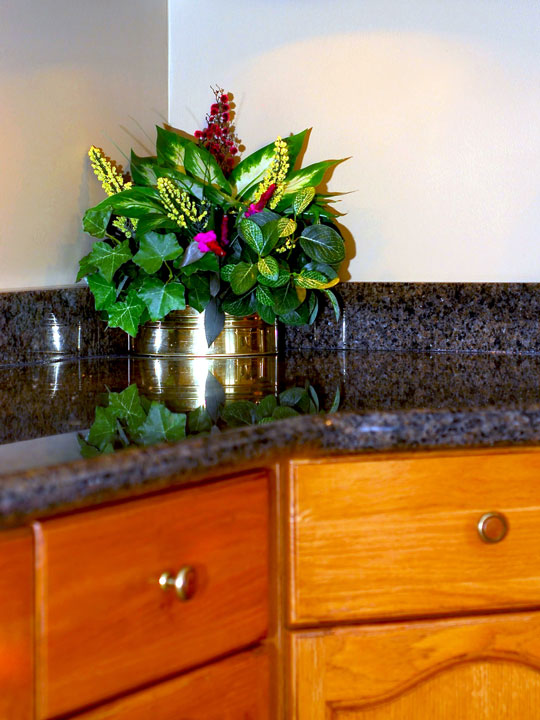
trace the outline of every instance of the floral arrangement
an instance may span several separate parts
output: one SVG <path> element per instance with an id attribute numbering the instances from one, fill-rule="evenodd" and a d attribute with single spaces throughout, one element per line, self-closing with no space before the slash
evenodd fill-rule
<path id="1" fill-rule="evenodd" d="M 344 240 L 335 224 L 336 214 L 328 207 L 332 197 L 317 190 L 328 170 L 341 161 L 327 160 L 298 169 L 294 167 L 306 139 L 307 131 L 281 138 L 240 160 L 238 140 L 232 123 L 233 107 L 230 96 L 219 87 L 206 119 L 206 127 L 190 136 L 157 126 L 156 157 L 138 157 L 132 150 L 129 177 L 95 145 L 89 151 L 90 162 L 108 197 L 84 213 L 83 229 L 98 240 L 81 262 L 77 280 L 85 278 L 94 297 L 96 310 L 101 310 L 110 327 L 119 327 L 134 337 L 141 323 L 161 319 L 171 311 L 185 309 L 186 304 L 205 314 L 206 336 L 209 346 L 223 329 L 224 313 L 241 316 L 257 313 L 268 324 L 278 320 L 291 325 L 311 324 L 318 314 L 318 294 L 325 292 L 339 318 L 339 306 L 331 288 L 339 282 L 338 269 L 345 257 Z"/>

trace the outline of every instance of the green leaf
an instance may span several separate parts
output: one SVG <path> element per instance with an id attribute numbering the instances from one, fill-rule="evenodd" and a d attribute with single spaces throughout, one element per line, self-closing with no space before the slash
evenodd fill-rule
<path id="1" fill-rule="evenodd" d="M 278 212 L 281 206 L 290 202 L 291 196 L 295 195 L 301 190 L 307 187 L 311 186 L 315 187 L 321 183 L 327 171 L 341 162 L 343 160 L 328 160 L 313 164 L 289 174 L 287 180 L 282 198 L 278 206 Z"/>
<path id="2" fill-rule="evenodd" d="M 278 242 L 280 237 L 279 228 L 279 219 L 265 224 L 262 228 L 262 232 L 264 241 L 260 251 L 260 256 L 267 256 L 274 248 Z"/>
<path id="3" fill-rule="evenodd" d="M 158 177 L 155 169 L 158 164 L 157 158 L 153 157 L 139 157 L 132 149 L 131 151 L 130 174 L 135 185 L 142 186 L 156 186 Z"/>
<path id="4" fill-rule="evenodd" d="M 103 277 L 109 282 L 111 282 L 116 270 L 126 262 L 132 258 L 128 239 L 120 244 L 113 247 L 104 241 L 100 241 L 94 244 L 89 260 L 99 269 Z"/>
<path id="5" fill-rule="evenodd" d="M 339 386 L 338 386 L 335 393 L 331 408 L 330 407 L 329 413 L 333 413 L 338 411 L 339 409 L 341 399 Z"/>
<path id="6" fill-rule="evenodd" d="M 221 268 L 220 274 L 222 279 L 227 282 L 230 282 L 230 279 L 235 266 L 234 264 L 227 264 Z"/>
<path id="7" fill-rule="evenodd" d="M 223 329 L 225 320 L 225 314 L 218 305 L 218 302 L 212 297 L 205 310 L 204 322 L 205 334 L 208 347 L 210 347 Z"/>
<path id="8" fill-rule="evenodd" d="M 279 270 L 279 274 L 277 280 L 272 279 L 276 276 L 269 277 L 261 274 L 258 278 L 259 283 L 268 287 L 281 287 L 285 285 L 290 281 L 291 274 L 287 264 L 281 262 L 278 264 Z M 268 261 L 271 259 L 267 257 L 264 259 Z"/>
<path id="9" fill-rule="evenodd" d="M 273 307 L 274 303 L 274 299 L 270 291 L 266 288 L 264 286 L 258 285 L 256 289 L 256 298 L 259 303 L 266 306 Z"/>
<path id="10" fill-rule="evenodd" d="M 293 205 L 293 209 L 296 216 L 302 213 L 314 199 L 316 192 L 315 187 L 309 186 L 304 188 L 297 193 L 294 198 Z"/>
<path id="11" fill-rule="evenodd" d="M 119 327 L 132 336 L 136 337 L 139 322 L 143 313 L 146 308 L 145 303 L 138 296 L 134 290 L 130 290 L 124 302 L 117 302 L 108 308 L 109 322 L 109 326 L 114 327 Z"/>
<path id="12" fill-rule="evenodd" d="M 87 443 L 81 436 L 77 436 L 77 439 L 79 446 L 80 453 L 83 458 L 88 459 L 98 456 L 108 451 L 108 447 L 112 453 L 113 450 L 111 443 L 106 444 L 103 450 L 96 447 Z"/>
<path id="13" fill-rule="evenodd" d="M 313 324 L 317 316 L 318 312 L 318 308 L 319 308 L 317 295 L 315 293 L 311 293 L 308 299 L 309 307 L 309 312 L 310 312 L 308 320 L 308 324 L 311 325 Z"/>
<path id="14" fill-rule="evenodd" d="M 97 272 L 87 278 L 88 285 L 95 299 L 95 309 L 98 310 L 107 309 L 110 305 L 116 301 L 117 291 L 115 285 L 105 279 L 101 273 Z"/>
<path id="15" fill-rule="evenodd" d="M 251 425 L 255 423 L 256 419 L 256 407 L 254 403 L 247 401 L 237 401 L 224 407 L 221 412 L 221 417 L 227 424 L 233 427 L 237 427 L 245 425 Z"/>
<path id="16" fill-rule="evenodd" d="M 200 406 L 187 414 L 187 428 L 189 434 L 197 434 L 205 432 L 210 432 L 213 424 L 212 419 L 210 415 L 204 406 Z"/>
<path id="17" fill-rule="evenodd" d="M 146 419 L 146 414 L 142 406 L 137 385 L 134 383 L 120 393 L 109 392 L 108 396 L 109 402 L 109 408 L 113 410 L 117 418 L 126 421 L 131 430 L 137 427 Z"/>
<path id="18" fill-rule="evenodd" d="M 186 434 L 186 415 L 182 413 L 174 413 L 169 410 L 163 404 L 152 401 L 148 415 L 145 421 L 138 429 L 136 437 L 138 442 L 144 445 L 148 445 L 166 441 L 173 442 L 184 438 Z"/>
<path id="19" fill-rule="evenodd" d="M 237 196 L 243 199 L 250 198 L 263 178 L 265 173 L 273 158 L 274 154 L 274 141 L 254 153 L 243 159 L 234 169 L 229 178 L 232 185 L 236 186 Z M 284 138 L 288 148 L 290 167 L 292 168 L 302 147 L 307 130 L 305 130 L 300 133 Z"/>
<path id="20" fill-rule="evenodd" d="M 199 312 L 203 312 L 210 301 L 211 297 L 208 278 L 200 275 L 195 274 L 185 278 L 185 284 L 188 289 L 188 304 Z"/>
<path id="21" fill-rule="evenodd" d="M 235 208 L 240 207 L 240 203 L 229 195 L 225 194 L 220 190 L 211 185 L 172 168 L 161 168 L 156 171 L 159 176 L 167 177 L 174 181 L 179 188 L 187 192 L 191 195 L 200 200 L 206 199 L 212 204 L 222 208 L 226 213 L 231 207 Z"/>
<path id="22" fill-rule="evenodd" d="M 271 307 L 258 303 L 257 306 L 257 312 L 263 321 L 270 325 L 274 324 L 276 320 L 276 315 L 274 311 Z"/>
<path id="23" fill-rule="evenodd" d="M 298 297 L 295 286 L 291 283 L 289 283 L 283 287 L 277 288 L 274 292 L 274 311 L 280 316 L 291 311 L 296 309 L 300 304 L 300 300 Z"/>
<path id="24" fill-rule="evenodd" d="M 343 239 L 336 230 L 326 225 L 316 224 L 308 227 L 303 230 L 300 239 L 300 244 L 305 253 L 312 259 L 318 262 L 330 264 L 337 264 L 344 260 L 345 256 L 345 249 Z"/>
<path id="25" fill-rule="evenodd" d="M 296 308 L 285 313 L 280 313 L 279 319 L 286 325 L 299 326 L 303 326 L 309 324 L 310 310 L 308 301 L 304 301 Z"/>
<path id="26" fill-rule="evenodd" d="M 260 401 L 256 408 L 256 413 L 258 421 L 265 418 L 271 417 L 273 413 L 277 406 L 277 401 L 275 395 L 267 395 Z"/>
<path id="27" fill-rule="evenodd" d="M 147 307 L 151 320 L 159 320 L 163 318 L 170 312 L 176 310 L 182 310 L 186 308 L 185 297 L 185 287 L 179 282 L 174 280 L 166 283 L 155 277 L 148 277 L 144 279 L 138 294 L 144 301 Z"/>
<path id="28" fill-rule="evenodd" d="M 182 254 L 183 250 L 179 245 L 174 233 L 169 233 L 165 235 L 156 233 L 152 231 L 147 233 L 140 238 L 140 249 L 133 258 L 133 262 L 144 269 L 149 274 L 154 274 L 160 269 L 164 261 L 169 260 L 173 260 Z"/>
<path id="29" fill-rule="evenodd" d="M 89 431 L 86 441 L 90 444 L 102 450 L 103 447 L 109 443 L 115 438 L 117 431 L 117 422 L 114 410 L 97 406 L 95 410 L 95 419 Z"/>
<path id="30" fill-rule="evenodd" d="M 293 234 L 296 230 L 297 224 L 292 218 L 285 217 L 281 217 L 278 222 L 278 229 L 279 237 L 287 237 Z"/>
<path id="31" fill-rule="evenodd" d="M 231 194 L 232 190 L 231 186 L 225 177 L 214 156 L 205 148 L 190 142 L 185 149 L 184 163 L 186 171 L 195 177 L 207 183 L 218 185 L 223 190 L 228 194 Z"/>
<path id="32" fill-rule="evenodd" d="M 302 411 L 307 412 L 309 408 L 309 394 L 306 388 L 298 387 L 293 387 L 285 390 L 279 394 L 279 401 L 282 406 L 297 407 Z"/>
<path id="33" fill-rule="evenodd" d="M 84 231 L 97 238 L 104 238 L 106 233 L 107 227 L 111 217 L 112 209 L 109 205 L 103 205 L 103 202 L 98 205 L 89 209 L 84 213 L 83 220 L 83 227 Z"/>
<path id="34" fill-rule="evenodd" d="M 131 218 L 141 218 L 148 214 L 157 214 L 164 213 L 159 194 L 154 188 L 148 187 L 132 187 L 109 197 L 104 200 L 97 208 L 101 206 L 106 207 L 111 207 L 115 214 Z"/>
<path id="35" fill-rule="evenodd" d="M 157 133 L 156 148 L 158 162 L 175 167 L 184 167 L 185 149 L 188 143 L 193 142 L 172 131 L 156 126 Z"/>
<path id="36" fill-rule="evenodd" d="M 136 230 L 136 236 L 139 237 L 149 232 L 157 229 L 164 230 L 174 230 L 178 231 L 178 224 L 169 218 L 163 213 L 158 214 L 154 213 L 139 219 Z"/>
<path id="37" fill-rule="evenodd" d="M 242 297 L 238 298 L 231 293 L 226 295 L 222 302 L 222 307 L 224 311 L 232 315 L 243 317 L 249 315 L 253 312 L 251 293 L 248 293 Z"/>
<path id="38" fill-rule="evenodd" d="M 231 288 L 235 294 L 242 295 L 251 289 L 255 284 L 257 280 L 257 265 L 243 262 L 239 262 L 236 266 L 231 275 Z"/>
<path id="39" fill-rule="evenodd" d="M 300 274 L 294 277 L 294 281 L 297 286 L 308 289 L 328 289 L 338 284 L 339 282 L 339 278 L 335 277 L 331 280 L 329 280 L 320 272 L 313 270 L 307 270 L 300 273 Z"/>
<path id="40" fill-rule="evenodd" d="M 333 308 L 336 320 L 338 321 L 340 317 L 340 309 L 338 301 L 334 293 L 330 290 L 323 290 L 328 297 L 330 301 Z"/>
<path id="41" fill-rule="evenodd" d="M 77 282 L 85 277 L 90 274 L 95 272 L 97 269 L 94 263 L 91 259 L 91 252 L 82 258 L 79 262 L 79 271 L 76 280 Z"/>
<path id="42" fill-rule="evenodd" d="M 262 229 L 251 219 L 243 219 L 239 224 L 240 235 L 245 241 L 256 253 L 260 255 L 265 242 Z"/>
<path id="43" fill-rule="evenodd" d="M 274 257 L 268 256 L 264 258 L 260 258 L 257 265 L 259 271 L 263 276 L 271 281 L 277 281 L 279 277 L 279 266 L 277 261 Z"/>
<path id="44" fill-rule="evenodd" d="M 219 262 L 217 256 L 212 252 L 202 253 L 198 248 L 197 242 L 193 242 L 188 247 L 183 261 L 181 265 L 182 271 L 185 276 L 189 276 L 196 272 L 206 271 L 215 272 L 219 271 Z"/>
<path id="45" fill-rule="evenodd" d="M 272 415 L 273 419 L 284 419 L 297 416 L 301 414 L 294 409 L 290 407 L 284 406 L 277 406 Z"/>

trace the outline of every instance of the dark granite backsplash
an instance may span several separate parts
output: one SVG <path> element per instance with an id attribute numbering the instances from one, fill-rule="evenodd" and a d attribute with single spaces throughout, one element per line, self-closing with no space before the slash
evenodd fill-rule
<path id="1" fill-rule="evenodd" d="M 374 351 L 521 353 L 532 354 L 540 352 L 540 283 L 344 283 L 336 289 L 343 309 L 341 318 L 337 323 L 329 305 L 323 302 L 319 317 L 313 327 L 282 327 L 281 340 L 284 349 L 344 349 Z M 47 362 L 55 358 L 121 355 L 127 351 L 127 336 L 120 330 L 107 328 L 94 309 L 93 299 L 86 287 L 72 287 L 0 293 L 0 364 L 14 364 L 30 362 Z"/>

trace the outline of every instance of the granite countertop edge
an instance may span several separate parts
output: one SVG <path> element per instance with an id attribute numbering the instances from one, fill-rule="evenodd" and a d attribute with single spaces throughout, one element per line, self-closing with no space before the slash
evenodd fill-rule
<path id="1" fill-rule="evenodd" d="M 230 429 L 221 433 L 191 438 L 174 444 L 132 448 L 113 454 L 9 474 L 0 478 L 0 529 L 26 525 L 35 519 L 171 488 L 201 483 L 212 476 L 234 473 L 244 467 L 271 464 L 281 457 L 332 456 L 365 452 L 540 445 L 540 404 L 525 409 L 487 408 L 461 410 L 441 409 L 419 409 L 392 411 L 340 412 L 330 415 L 310 415 L 282 420 L 267 424 Z"/>

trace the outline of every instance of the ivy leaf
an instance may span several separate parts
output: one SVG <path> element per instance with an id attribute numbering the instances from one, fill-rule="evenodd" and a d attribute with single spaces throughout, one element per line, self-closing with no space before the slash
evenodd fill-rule
<path id="1" fill-rule="evenodd" d="M 95 309 L 98 310 L 107 309 L 110 305 L 116 301 L 117 293 L 116 286 L 110 282 L 106 280 L 100 272 L 97 272 L 86 279 L 91 292 L 94 296 L 95 302 Z"/>
<path id="2" fill-rule="evenodd" d="M 184 163 L 186 171 L 195 177 L 204 181 L 204 182 L 217 185 L 228 194 L 231 194 L 232 190 L 231 186 L 225 177 L 215 158 L 206 148 L 192 143 L 188 143 L 185 148 Z"/>
<path id="3" fill-rule="evenodd" d="M 146 414 L 142 406 L 137 385 L 134 383 L 120 393 L 109 392 L 109 408 L 113 410 L 117 418 L 126 421 L 131 429 L 138 427 L 146 418 Z"/>
<path id="4" fill-rule="evenodd" d="M 182 254 L 183 250 L 179 245 L 174 233 L 169 233 L 165 235 L 156 233 L 152 231 L 147 233 L 140 238 L 140 249 L 133 258 L 133 262 L 144 269 L 149 274 L 155 274 L 161 267 L 164 261 L 169 260 L 173 260 Z"/>
<path id="5" fill-rule="evenodd" d="M 259 226 L 252 219 L 243 219 L 239 224 L 239 229 L 241 236 L 245 241 L 259 256 L 265 243 L 263 232 Z"/>
<path id="6" fill-rule="evenodd" d="M 280 269 L 277 260 L 271 256 L 267 256 L 267 257 L 259 259 L 257 266 L 260 273 L 266 278 L 271 281 L 277 281 L 280 273 Z"/>
<path id="7" fill-rule="evenodd" d="M 345 256 L 345 251 L 343 239 L 335 229 L 325 225 L 318 224 L 309 226 L 303 230 L 299 241 L 302 248 L 308 257 L 318 262 L 330 264 L 337 264 L 344 260 Z"/>
<path id="8" fill-rule="evenodd" d="M 102 241 L 95 243 L 91 252 L 89 259 L 100 271 L 102 275 L 108 282 L 112 282 L 113 275 L 119 267 L 132 258 L 128 239 L 118 245 L 112 246 L 106 242 Z"/>
<path id="9" fill-rule="evenodd" d="M 188 413 L 187 418 L 187 426 L 189 434 L 197 434 L 210 431 L 212 427 L 212 419 L 209 413 L 205 407 L 201 406 Z"/>
<path id="10" fill-rule="evenodd" d="M 97 238 L 105 238 L 107 227 L 111 217 L 112 209 L 109 205 L 104 206 L 102 202 L 98 205 L 89 209 L 84 213 L 83 220 L 83 227 L 84 231 Z"/>
<path id="11" fill-rule="evenodd" d="M 229 178 L 232 185 L 236 186 L 237 196 L 243 199 L 251 198 L 258 185 L 262 180 L 266 171 L 274 156 L 274 142 L 271 143 L 245 158 L 234 168 Z M 297 157 L 303 145 L 307 130 L 305 130 L 300 133 L 284 138 L 287 145 L 289 157 L 290 167 L 293 167 Z"/>
<path id="12" fill-rule="evenodd" d="M 272 415 L 273 419 L 284 419 L 297 416 L 301 413 L 292 408 L 287 406 L 279 406 L 275 408 L 275 409 Z"/>
<path id="13" fill-rule="evenodd" d="M 166 283 L 155 277 L 148 277 L 144 279 L 138 294 L 144 301 L 148 310 L 151 320 L 159 320 L 163 318 L 170 312 L 176 310 L 182 310 L 186 308 L 185 297 L 185 287 L 179 282 L 174 280 Z"/>
<path id="14" fill-rule="evenodd" d="M 251 289 L 255 284 L 257 280 L 257 265 L 243 262 L 239 262 L 231 274 L 230 284 L 233 292 L 238 295 L 242 295 Z"/>
<path id="15" fill-rule="evenodd" d="M 97 269 L 94 263 L 91 259 L 91 252 L 82 258 L 79 262 L 79 271 L 77 275 L 76 281 L 79 281 L 88 275 L 95 272 Z"/>
<path id="16" fill-rule="evenodd" d="M 304 188 L 297 193 L 294 198 L 293 205 L 293 209 L 296 216 L 302 213 L 314 199 L 317 190 L 313 186 L 309 186 Z"/>
<path id="17" fill-rule="evenodd" d="M 257 418 L 255 404 L 249 401 L 243 401 L 241 400 L 225 406 L 221 412 L 221 416 L 226 423 L 232 427 L 237 427 L 245 425 L 251 425 L 255 423 Z"/>
<path id="18" fill-rule="evenodd" d="M 188 290 L 188 304 L 199 312 L 203 312 L 210 301 L 211 297 L 208 278 L 195 274 L 185 279 L 185 284 Z"/>
<path id="19" fill-rule="evenodd" d="M 138 442 L 144 445 L 148 445 L 166 441 L 173 442 L 184 438 L 186 434 L 186 415 L 183 413 L 174 413 L 169 410 L 163 404 L 153 401 L 150 407 L 147 418 L 138 429 L 136 437 Z"/>
<path id="20" fill-rule="evenodd" d="M 112 409 L 97 406 L 95 410 L 95 419 L 89 431 L 86 441 L 91 445 L 95 446 L 101 450 L 116 437 L 117 429 L 117 422 L 115 413 Z"/>
<path id="21" fill-rule="evenodd" d="M 130 290 L 125 301 L 121 302 L 117 302 L 108 308 L 109 320 L 110 327 L 119 327 L 132 336 L 136 337 L 139 322 L 143 313 L 146 308 L 145 304 L 134 290 Z"/>
<path id="22" fill-rule="evenodd" d="M 256 408 L 257 419 L 260 420 L 264 418 L 268 418 L 272 416 L 272 414 L 277 406 L 277 401 L 275 395 L 267 395 L 260 401 Z"/>

